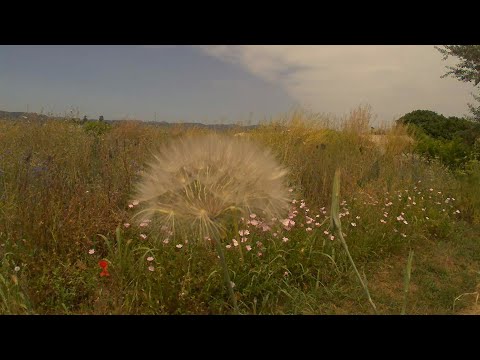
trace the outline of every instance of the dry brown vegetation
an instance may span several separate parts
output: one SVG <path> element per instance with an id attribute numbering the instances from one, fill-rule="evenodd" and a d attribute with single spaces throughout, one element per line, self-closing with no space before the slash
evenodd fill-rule
<path id="1" fill-rule="evenodd" d="M 323 314 L 370 313 L 370 309 L 341 249 L 324 231 L 329 231 L 329 209 L 333 175 L 338 167 L 342 172 L 341 187 L 344 230 L 352 255 L 368 278 L 372 295 L 381 314 L 399 314 L 403 297 L 403 276 L 409 249 L 415 252 L 407 314 L 465 313 L 475 305 L 475 295 L 458 296 L 477 291 L 480 250 L 473 195 L 450 171 L 436 161 L 428 162 L 413 154 L 413 144 L 403 127 L 384 128 L 384 135 L 370 135 L 370 109 L 363 107 L 351 113 L 341 126 L 333 118 L 297 111 L 248 131 L 233 128 L 228 134 L 242 133 L 253 141 L 272 150 L 279 161 L 290 170 L 288 186 L 294 189 L 292 195 L 297 201 L 296 227 L 278 237 L 250 226 L 249 244 L 263 243 L 262 257 L 252 250 L 243 262 L 233 247 L 227 254 L 241 313 L 258 314 L 306 313 Z M 131 221 L 132 210 L 127 207 L 140 173 L 166 139 L 197 135 L 211 130 L 181 127 L 163 128 L 126 120 L 97 134 L 74 122 L 0 120 L 0 313 L 164 313 L 229 313 L 231 309 L 224 291 L 215 253 L 188 245 L 180 249 L 138 227 L 123 225 Z M 303 198 L 312 215 L 319 215 L 321 225 L 307 232 L 309 214 L 297 206 Z M 98 261 L 101 257 L 110 261 L 111 277 L 100 279 Z M 402 212 L 408 224 L 397 220 Z M 142 232 L 149 236 L 146 240 L 139 237 Z M 151 263 L 145 259 L 150 256 L 156 259 Z"/>

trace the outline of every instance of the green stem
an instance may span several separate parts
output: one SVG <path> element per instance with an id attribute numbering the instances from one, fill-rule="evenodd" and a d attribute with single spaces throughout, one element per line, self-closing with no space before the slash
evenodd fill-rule
<path id="1" fill-rule="evenodd" d="M 369 291 L 367 286 L 363 280 L 350 254 L 347 243 L 346 242 L 341 231 L 341 229 L 337 229 L 337 232 L 343 246 L 351 263 L 358 278 L 365 292 L 369 302 L 372 306 L 374 310 L 375 314 L 378 314 L 376 306 L 371 298 Z"/>
<path id="2" fill-rule="evenodd" d="M 232 300 L 235 315 L 239 315 L 239 311 L 236 299 L 230 279 L 229 271 L 226 263 L 223 251 L 221 242 L 220 241 L 217 237 L 214 237 L 216 244 L 217 252 L 220 258 L 220 262 L 222 266 L 224 273 L 224 279 L 230 296 Z"/>
<path id="3" fill-rule="evenodd" d="M 370 295 L 367 285 L 362 278 L 352 258 L 342 232 L 341 223 L 339 212 L 340 192 L 340 169 L 336 169 L 334 177 L 332 194 L 331 217 L 331 225 L 334 231 L 336 231 L 346 252 L 349 259 L 360 282 L 367 296 L 369 302 L 372 306 L 374 310 L 375 314 L 378 314 L 376 307 Z"/>
<path id="4" fill-rule="evenodd" d="M 406 314 L 407 300 L 408 295 L 411 276 L 411 271 L 414 253 L 413 250 L 410 250 L 407 262 L 406 272 L 405 273 L 404 294 L 403 306 L 402 307 L 401 315 L 405 315 Z"/>
<path id="5" fill-rule="evenodd" d="M 241 242 L 239 237 L 238 222 L 238 216 L 235 216 L 234 223 L 235 237 L 237 241 L 240 254 L 241 259 L 242 263 L 244 261 L 244 257 Z"/>

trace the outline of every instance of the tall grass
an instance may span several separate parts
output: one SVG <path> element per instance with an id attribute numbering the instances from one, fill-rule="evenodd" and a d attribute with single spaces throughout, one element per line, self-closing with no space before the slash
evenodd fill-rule
<path id="1" fill-rule="evenodd" d="M 130 201 L 136 183 L 167 139 L 210 133 L 207 129 L 178 127 L 162 128 L 131 121 L 116 124 L 103 131 L 95 131 L 73 122 L 0 120 L 0 241 L 2 313 L 105 313 L 188 314 L 228 313 L 230 308 L 223 293 L 223 276 L 216 253 L 212 248 L 198 246 L 192 241 L 174 244 L 166 234 L 158 234 L 130 220 L 136 209 Z M 330 225 L 331 186 L 337 167 L 343 174 L 339 213 L 350 252 L 360 270 L 369 268 L 370 264 L 405 255 L 412 248 L 419 249 L 428 242 L 453 242 L 460 230 L 475 222 L 480 197 L 471 177 L 462 181 L 434 160 L 429 162 L 412 154 L 412 143 L 402 126 L 381 129 L 383 134 L 372 138 L 371 127 L 372 114 L 367 106 L 354 111 L 341 122 L 329 116 L 296 111 L 239 134 L 271 149 L 276 159 L 289 170 L 288 184 L 294 201 L 288 214 L 269 229 L 262 227 L 262 219 L 245 218 L 237 227 L 228 227 L 223 249 L 240 312 L 260 314 L 273 313 L 333 313 L 357 303 L 356 311 L 368 312 L 349 260 L 341 245 L 331 239 L 333 229 Z M 100 277 L 99 259 L 107 259 L 111 277 Z M 387 310 L 400 312 L 404 295 L 400 288 L 397 303 L 390 304 Z M 380 312 L 386 309 L 376 288 L 370 288 Z M 410 287 L 410 300 L 416 287 Z M 248 229 L 249 235 L 238 236 Z"/>

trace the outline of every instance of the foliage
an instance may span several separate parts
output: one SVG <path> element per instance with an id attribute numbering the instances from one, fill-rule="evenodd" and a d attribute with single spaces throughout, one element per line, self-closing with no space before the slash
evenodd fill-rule
<path id="1" fill-rule="evenodd" d="M 456 66 L 447 66 L 448 72 L 441 77 L 452 76 L 463 82 L 472 82 L 476 87 L 480 82 L 480 45 L 447 45 L 442 48 L 436 47 L 442 54 L 444 60 L 450 57 L 454 57 L 458 58 L 459 62 Z M 468 104 L 470 110 L 475 120 L 480 121 L 480 106 L 475 107 L 474 105 Z M 480 96 L 472 94 L 476 101 L 480 101 Z"/>
<path id="2" fill-rule="evenodd" d="M 476 137 L 480 137 L 480 124 L 477 124 L 466 119 L 455 117 L 446 117 L 433 111 L 427 110 L 415 110 L 401 117 L 398 121 L 403 124 L 412 124 L 417 126 L 422 129 L 425 134 L 435 139 L 452 140 L 455 138 L 463 138 L 468 145 L 473 145 Z"/>
<path id="3" fill-rule="evenodd" d="M 415 135 L 417 142 L 416 151 L 430 159 L 437 158 L 443 163 L 451 168 L 457 168 L 465 166 L 466 162 L 478 156 L 477 145 L 480 138 L 480 123 L 476 123 L 465 119 L 454 117 L 446 117 L 435 112 L 427 110 L 415 110 L 401 117 L 398 121 L 398 123 L 411 126 L 411 133 Z"/>
<path id="4" fill-rule="evenodd" d="M 103 121 L 99 120 L 100 121 L 89 121 L 85 122 L 83 126 L 86 132 L 89 133 L 99 136 L 105 134 L 111 127 L 112 126 Z"/>
<path id="5" fill-rule="evenodd" d="M 478 231 L 480 200 L 478 163 L 472 161 L 454 174 L 435 159 L 428 161 L 411 153 L 410 140 L 403 125 L 386 130 L 379 146 L 365 130 L 369 114 L 359 111 L 350 125 L 338 130 L 328 129 L 321 118 L 298 112 L 248 131 L 243 135 L 271 149 L 276 159 L 290 170 L 288 177 L 291 200 L 289 211 L 270 228 L 266 227 L 261 214 L 249 214 L 238 227 L 228 227 L 223 249 L 240 314 L 315 314 L 370 313 L 369 305 L 346 253 L 330 225 L 331 186 L 336 167 L 343 173 L 338 209 L 344 239 L 361 275 L 366 274 L 369 290 L 380 314 L 399 314 L 404 307 L 405 297 L 404 276 L 405 260 L 411 250 L 415 251 L 408 293 L 407 313 L 453 313 L 453 303 L 460 294 L 472 292 L 476 287 L 480 249 Z M 113 125 L 100 136 L 92 136 L 82 125 L 69 122 L 50 121 L 31 123 L 0 120 L 0 313 L 69 314 L 223 314 L 232 313 L 214 245 L 202 246 L 190 238 L 178 243 L 167 234 L 157 234 L 148 222 L 133 224 L 132 215 L 143 206 L 132 201 L 134 187 L 153 158 L 156 148 L 181 135 L 196 136 L 208 130 L 166 129 L 136 122 L 123 122 Z M 469 307 L 469 297 L 462 297 L 455 305 L 456 312 Z M 109 276 L 100 276 L 102 259 L 108 263 Z"/>

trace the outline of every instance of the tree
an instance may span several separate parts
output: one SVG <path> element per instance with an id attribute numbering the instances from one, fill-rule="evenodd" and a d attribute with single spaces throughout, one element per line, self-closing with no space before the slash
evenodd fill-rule
<path id="1" fill-rule="evenodd" d="M 446 165 L 453 169 L 460 168 L 466 165 L 468 161 L 478 157 L 478 153 L 477 149 L 480 144 L 480 122 L 473 122 L 466 119 L 455 117 L 446 117 L 433 111 L 425 110 L 416 110 L 404 115 L 398 121 L 398 123 L 409 125 L 409 133 L 416 138 L 416 151 L 430 159 L 437 158 Z M 479 142 L 477 146 L 477 138 Z"/>
<path id="2" fill-rule="evenodd" d="M 455 66 L 447 66 L 448 72 L 441 77 L 443 78 L 448 76 L 452 76 L 463 82 L 473 82 L 476 87 L 480 82 L 480 45 L 446 45 L 442 48 L 435 46 L 435 48 L 443 54 L 443 60 L 445 60 L 451 56 L 456 57 L 461 61 Z M 475 106 L 469 103 L 468 106 L 473 116 L 474 120 L 480 121 L 480 106 Z M 480 102 L 480 94 L 478 95 L 472 94 L 474 98 L 477 102 Z"/>
<path id="3" fill-rule="evenodd" d="M 456 137 L 459 137 L 470 144 L 475 142 L 476 137 L 480 137 L 480 124 L 469 120 L 456 117 L 445 117 L 445 116 L 429 110 L 416 110 L 402 116 L 398 121 L 403 124 L 411 124 L 416 126 L 429 136 L 436 139 L 452 140 Z"/>

